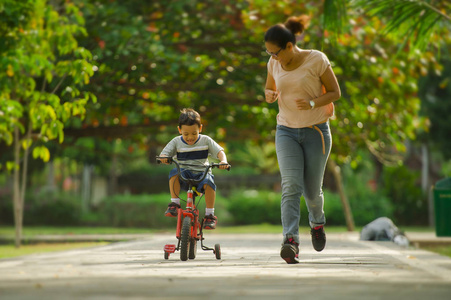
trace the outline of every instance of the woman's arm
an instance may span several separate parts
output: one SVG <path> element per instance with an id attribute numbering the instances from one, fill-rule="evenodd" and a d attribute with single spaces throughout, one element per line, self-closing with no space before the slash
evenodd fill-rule
<path id="1" fill-rule="evenodd" d="M 312 100 L 315 102 L 315 107 L 319 107 L 324 106 L 339 99 L 341 96 L 341 91 L 338 82 L 334 73 L 330 65 L 326 70 L 320 78 L 326 90 L 326 93 L 317 98 Z"/>
<path id="2" fill-rule="evenodd" d="M 325 88 L 326 92 L 317 98 L 311 100 L 315 102 L 314 108 L 324 106 L 339 99 L 341 97 L 341 93 L 339 85 L 331 66 L 329 66 L 320 78 L 322 83 Z M 297 108 L 301 110 L 307 110 L 312 109 L 312 107 L 309 100 L 304 99 L 296 100 Z"/>
<path id="3" fill-rule="evenodd" d="M 276 86 L 275 81 L 271 74 L 268 72 L 265 88 L 265 99 L 267 103 L 272 103 L 276 101 L 278 96 L 277 90 Z"/>

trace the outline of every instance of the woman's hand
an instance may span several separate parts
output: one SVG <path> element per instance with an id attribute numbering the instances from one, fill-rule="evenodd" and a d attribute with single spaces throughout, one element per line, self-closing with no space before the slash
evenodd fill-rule
<path id="1" fill-rule="evenodd" d="M 265 99 L 267 103 L 272 103 L 276 101 L 278 97 L 278 93 L 276 91 L 269 89 L 265 89 Z"/>
<path id="2" fill-rule="evenodd" d="M 298 99 L 297 101 L 296 99 L 296 105 L 299 110 L 310 110 L 311 108 L 311 106 L 309 100 L 302 99 Z"/>

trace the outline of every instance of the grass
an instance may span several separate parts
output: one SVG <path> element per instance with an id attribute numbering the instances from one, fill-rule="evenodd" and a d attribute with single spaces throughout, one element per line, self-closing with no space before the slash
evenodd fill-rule
<path id="1" fill-rule="evenodd" d="M 32 254 L 36 254 L 50 252 L 69 250 L 74 249 L 90 247 L 99 246 L 109 244 L 106 242 L 84 242 L 78 243 L 54 243 L 50 244 L 44 243 L 24 245 L 17 249 L 14 245 L 0 245 L 0 259 L 8 258 L 26 255 Z"/>
<path id="2" fill-rule="evenodd" d="M 422 249 L 440 254 L 446 256 L 451 257 L 451 245 L 442 245 L 438 246 L 425 246 L 421 247 Z"/>
<path id="3" fill-rule="evenodd" d="M 38 235 L 61 235 L 94 234 L 126 234 L 147 233 L 156 232 L 153 230 L 142 228 L 124 228 L 102 227 L 49 227 L 40 226 L 36 227 L 23 227 L 23 234 L 24 238 L 32 237 Z M 0 237 L 10 238 L 15 236 L 15 231 L 14 227 L 10 226 L 0 226 Z"/>

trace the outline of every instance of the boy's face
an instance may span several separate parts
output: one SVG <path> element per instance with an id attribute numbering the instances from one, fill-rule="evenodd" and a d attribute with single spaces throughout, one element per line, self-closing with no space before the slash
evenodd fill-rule
<path id="1" fill-rule="evenodd" d="M 179 132 L 182 136 L 183 140 L 189 145 L 193 145 L 197 140 L 199 138 L 199 134 L 202 130 L 202 124 L 200 127 L 196 124 L 192 125 L 183 125 L 180 127 L 178 127 Z"/>

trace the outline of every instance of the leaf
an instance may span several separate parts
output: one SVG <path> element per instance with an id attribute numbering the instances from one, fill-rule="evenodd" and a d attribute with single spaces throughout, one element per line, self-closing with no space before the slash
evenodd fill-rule
<path id="1" fill-rule="evenodd" d="M 41 146 L 37 146 L 39 147 L 35 147 L 32 152 L 32 155 L 34 159 L 38 159 L 36 158 L 40 157 L 41 153 Z"/>
<path id="2" fill-rule="evenodd" d="M 41 151 L 41 158 L 44 162 L 48 162 L 50 159 L 50 152 L 47 147 L 42 146 L 43 149 Z"/>
<path id="3" fill-rule="evenodd" d="M 6 164 L 7 170 L 10 171 L 11 171 L 16 168 L 18 169 L 19 167 L 18 165 L 17 167 L 15 163 L 11 161 L 7 161 Z"/>
<path id="4" fill-rule="evenodd" d="M 38 146 L 34 148 L 32 154 L 34 159 L 41 158 L 44 162 L 48 162 L 50 158 L 50 152 L 47 147 L 43 146 Z"/>
<path id="5" fill-rule="evenodd" d="M 32 139 L 25 139 L 23 140 L 22 141 L 22 148 L 25 150 L 29 148 L 32 144 Z"/>

